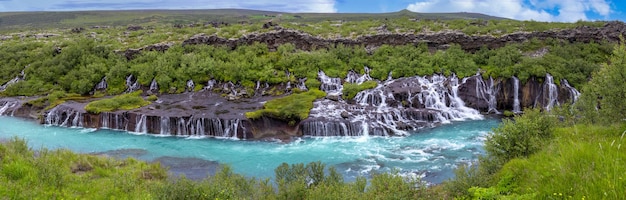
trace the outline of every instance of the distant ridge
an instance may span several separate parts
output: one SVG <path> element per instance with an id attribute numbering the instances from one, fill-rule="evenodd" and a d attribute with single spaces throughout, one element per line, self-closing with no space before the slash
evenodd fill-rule
<path id="1" fill-rule="evenodd" d="M 244 21 L 251 22 L 269 20 L 280 17 L 282 21 L 299 22 L 314 22 L 330 20 L 339 20 L 352 21 L 376 19 L 390 19 L 404 17 L 415 19 L 437 19 L 441 20 L 466 19 L 502 20 L 506 19 L 477 13 L 416 13 L 405 9 L 397 12 L 381 13 L 296 13 L 269 11 L 241 9 L 203 9 L 201 10 L 131 10 L 111 11 L 107 10 L 97 11 L 66 11 L 44 12 L 6 12 L 0 13 L 0 30 L 18 29 L 47 28 L 68 28 L 80 26 L 106 25 L 113 26 L 125 26 L 131 24 L 161 24 L 194 23 L 216 21 L 231 23 L 235 23 Z"/>

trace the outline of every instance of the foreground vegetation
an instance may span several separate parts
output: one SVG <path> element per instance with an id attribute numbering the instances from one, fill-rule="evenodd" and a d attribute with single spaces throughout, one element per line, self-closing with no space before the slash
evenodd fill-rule
<path id="1" fill-rule="evenodd" d="M 185 178 L 169 177 L 166 170 L 157 163 L 151 164 L 131 158 L 119 160 L 101 156 L 76 154 L 66 150 L 30 149 L 24 140 L 15 138 L 0 143 L 0 196 L 12 199 L 371 199 L 410 199 L 429 196 L 425 186 L 416 179 L 408 179 L 395 174 L 375 174 L 369 181 L 362 177 L 353 182 L 344 182 L 342 176 L 331 167 L 327 169 L 324 164 L 317 162 L 306 164 L 283 164 L 275 169 L 275 179 L 273 183 L 268 179 L 259 180 L 234 173 L 228 166 L 224 166 L 214 175 L 200 181 L 193 181 Z"/>

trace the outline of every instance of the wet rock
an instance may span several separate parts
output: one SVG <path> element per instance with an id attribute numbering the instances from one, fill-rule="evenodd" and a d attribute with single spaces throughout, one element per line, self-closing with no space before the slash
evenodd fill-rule
<path id="1" fill-rule="evenodd" d="M 350 115 L 347 111 L 343 111 L 342 113 L 341 111 L 341 117 L 345 119 L 349 118 L 350 116 Z"/>
<path id="2" fill-rule="evenodd" d="M 339 101 L 341 98 L 339 94 L 329 94 L 325 97 L 328 99 L 334 101 Z"/>

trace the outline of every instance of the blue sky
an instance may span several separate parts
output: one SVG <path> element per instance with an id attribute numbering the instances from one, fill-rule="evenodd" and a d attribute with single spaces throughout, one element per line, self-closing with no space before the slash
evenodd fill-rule
<path id="1" fill-rule="evenodd" d="M 85 10 L 153 9 L 204 9 L 227 8 L 238 8 L 292 12 L 317 12 L 368 13 L 391 12 L 406 9 L 417 12 L 474 12 L 521 20 L 554 21 L 601 20 L 626 20 L 626 1 L 622 0 L 256 0 L 252 1 L 238 0 L 105 0 L 0 0 L 0 12 L 17 11 L 62 11 Z"/>

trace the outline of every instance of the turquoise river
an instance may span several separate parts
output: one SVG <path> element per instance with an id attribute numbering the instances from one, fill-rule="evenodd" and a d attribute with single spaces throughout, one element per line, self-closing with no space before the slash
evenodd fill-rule
<path id="1" fill-rule="evenodd" d="M 304 163 L 320 161 L 330 166 L 335 166 L 344 176 L 347 181 L 353 180 L 358 175 L 367 177 L 373 173 L 390 171 L 396 168 L 401 174 L 419 176 L 431 183 L 439 183 L 454 176 L 453 171 L 459 164 L 468 163 L 477 159 L 478 155 L 484 153 L 482 146 L 487 133 L 499 123 L 499 119 L 489 118 L 482 120 L 453 122 L 436 128 L 422 130 L 405 137 L 373 137 L 369 136 L 355 137 L 300 138 L 288 143 L 267 141 L 253 141 L 226 139 L 166 137 L 118 131 L 45 126 L 32 121 L 12 117 L 0 116 L 0 140 L 6 140 L 16 136 L 27 140 L 30 147 L 34 149 L 46 148 L 50 149 L 65 148 L 81 153 L 105 154 L 117 157 L 126 157 L 130 156 L 147 161 L 159 160 L 175 174 L 183 174 L 191 178 L 201 178 L 215 171 L 218 163 L 230 165 L 237 172 L 248 176 L 262 178 L 271 178 L 276 167 L 282 163 Z"/>

